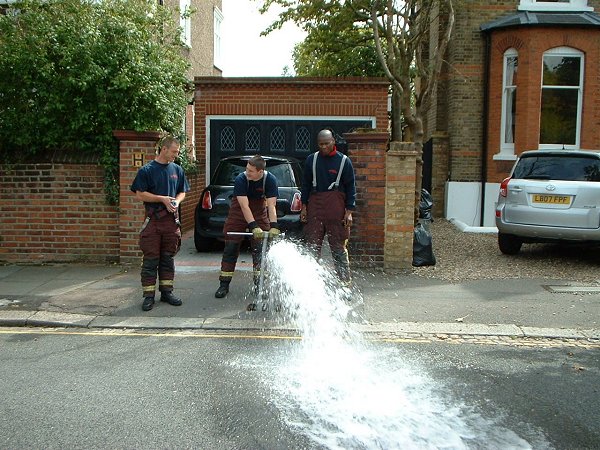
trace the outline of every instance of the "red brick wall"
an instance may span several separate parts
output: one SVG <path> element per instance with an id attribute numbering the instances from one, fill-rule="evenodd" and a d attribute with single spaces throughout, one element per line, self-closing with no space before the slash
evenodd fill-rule
<path id="1" fill-rule="evenodd" d="M 493 160 L 493 155 L 499 152 L 501 115 L 503 59 L 504 52 L 511 47 L 518 51 L 519 59 L 519 68 L 517 83 L 516 123 L 515 132 L 515 153 L 519 154 L 526 150 L 537 149 L 539 144 L 542 60 L 544 52 L 555 47 L 566 46 L 582 51 L 585 55 L 584 73 L 585 77 L 580 143 L 581 149 L 600 149 L 600 29 L 573 29 L 545 28 L 542 34 L 539 28 L 524 28 L 497 31 L 492 36 L 489 94 L 490 109 L 488 135 L 488 181 L 499 182 L 508 175 L 512 162 Z"/>
<path id="2" fill-rule="evenodd" d="M 351 133 L 343 135 L 348 144 L 348 155 L 351 159 L 355 171 L 357 195 L 356 200 L 356 210 L 352 217 L 354 222 L 349 243 L 349 252 L 352 265 L 364 267 L 375 266 L 382 267 L 384 256 L 385 201 L 386 169 L 386 152 L 389 139 L 388 133 L 374 133 Z"/>
<path id="3" fill-rule="evenodd" d="M 80 261 L 97 262 L 112 262 L 119 260 L 119 228 L 117 207 L 106 205 L 103 184 L 103 168 L 95 164 L 69 164 L 43 163 L 0 167 L 0 240 L 0 261 L 12 263 L 68 262 Z"/>

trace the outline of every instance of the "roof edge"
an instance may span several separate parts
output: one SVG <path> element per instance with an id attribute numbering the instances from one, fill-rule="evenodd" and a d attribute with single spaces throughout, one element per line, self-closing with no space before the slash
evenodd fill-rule
<path id="1" fill-rule="evenodd" d="M 389 85 L 390 81 L 384 77 L 231 77 L 209 76 L 198 76 L 194 78 L 194 85 L 203 84 L 278 84 L 323 85 L 343 84 L 348 85 L 366 84 L 383 85 Z"/>

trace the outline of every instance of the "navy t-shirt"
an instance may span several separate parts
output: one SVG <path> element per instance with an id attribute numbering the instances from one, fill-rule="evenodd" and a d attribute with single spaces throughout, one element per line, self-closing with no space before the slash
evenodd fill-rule
<path id="1" fill-rule="evenodd" d="M 343 156 L 337 151 L 330 156 L 325 157 L 317 152 L 316 177 L 317 181 L 316 192 L 327 192 L 329 187 L 337 178 Z M 354 169 L 349 157 L 347 158 L 343 169 L 338 190 L 346 194 L 345 205 L 346 209 L 352 210 L 355 209 L 356 191 Z M 313 161 L 316 155 L 313 153 L 307 157 L 305 163 L 304 174 L 301 191 L 301 199 L 303 204 L 307 204 L 313 189 Z"/>
<path id="2" fill-rule="evenodd" d="M 162 164 L 154 160 L 143 166 L 138 172 L 131 186 L 131 191 L 149 192 L 153 194 L 176 197 L 178 193 L 191 191 L 183 169 L 175 163 Z M 163 206 L 162 203 L 145 203 L 146 205 L 154 208 Z"/>
<path id="3" fill-rule="evenodd" d="M 277 181 L 274 175 L 267 171 L 265 171 L 266 176 L 266 180 L 264 180 L 264 175 L 260 180 L 256 181 L 248 180 L 244 172 L 240 173 L 236 178 L 234 182 L 234 189 L 233 196 L 245 196 L 249 199 L 253 199 L 278 197 L 278 188 Z M 264 185 L 264 192 L 263 189 L 263 183 Z"/>

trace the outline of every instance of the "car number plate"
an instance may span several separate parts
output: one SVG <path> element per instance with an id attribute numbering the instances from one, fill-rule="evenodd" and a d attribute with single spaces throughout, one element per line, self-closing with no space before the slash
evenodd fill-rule
<path id="1" fill-rule="evenodd" d="M 534 194 L 532 199 L 533 203 L 546 204 L 553 204 L 570 205 L 572 197 L 567 195 L 558 195 L 538 194 Z"/>

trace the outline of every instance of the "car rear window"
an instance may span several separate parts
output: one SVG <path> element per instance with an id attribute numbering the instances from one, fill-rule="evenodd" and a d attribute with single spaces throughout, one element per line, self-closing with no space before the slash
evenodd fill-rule
<path id="1" fill-rule="evenodd" d="M 213 182 L 213 184 L 223 186 L 232 186 L 236 177 L 241 173 L 245 171 L 247 161 L 222 161 L 217 168 Z M 271 172 L 276 178 L 280 187 L 297 187 L 297 182 L 301 181 L 298 174 L 293 175 L 291 165 L 287 162 L 268 160 L 267 163 L 267 171 Z"/>
<path id="2" fill-rule="evenodd" d="M 600 160 L 593 157 L 574 155 L 566 157 L 565 156 L 544 155 L 521 158 L 515 168 L 512 178 L 517 179 L 563 180 L 568 181 L 600 181 Z"/>

